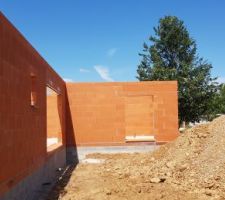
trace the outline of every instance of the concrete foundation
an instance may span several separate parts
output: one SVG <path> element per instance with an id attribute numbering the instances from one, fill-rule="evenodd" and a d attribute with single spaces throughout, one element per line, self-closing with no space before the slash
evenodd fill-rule
<path id="1" fill-rule="evenodd" d="M 58 149 L 50 155 L 49 155 L 48 159 L 43 166 L 22 180 L 7 193 L 2 197 L 0 197 L 0 200 L 43 200 L 47 197 L 46 196 L 51 189 L 54 185 L 62 171 L 60 171 L 57 169 L 65 167 L 66 163 L 66 153 L 65 148 L 60 147 L 60 149 Z"/>
<path id="2" fill-rule="evenodd" d="M 72 163 L 76 162 L 81 161 L 84 159 L 85 159 L 86 155 L 94 153 L 112 154 L 115 153 L 132 153 L 145 152 L 149 152 L 153 151 L 159 147 L 160 146 L 156 145 L 152 144 L 153 145 L 148 145 L 122 146 L 110 146 L 92 147 L 86 147 L 88 146 L 82 147 L 76 147 L 78 148 L 71 147 L 67 147 L 67 161 L 68 163 Z"/>

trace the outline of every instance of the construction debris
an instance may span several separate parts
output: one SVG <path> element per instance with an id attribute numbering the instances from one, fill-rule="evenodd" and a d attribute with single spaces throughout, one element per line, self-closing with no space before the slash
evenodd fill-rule
<path id="1" fill-rule="evenodd" d="M 184 200 L 199 199 L 203 200 L 208 199 L 225 199 L 225 116 L 222 116 L 207 124 L 197 126 L 188 130 L 179 137 L 176 141 L 167 144 L 152 153 L 120 154 L 93 154 L 88 156 L 88 158 L 100 159 L 104 159 L 105 163 L 95 164 L 82 164 L 78 165 L 77 169 L 72 172 L 70 179 L 66 187 L 60 187 L 61 183 L 58 185 L 49 197 L 50 200 L 57 199 L 67 200 L 71 199 L 82 200 L 104 200 L 108 199 L 117 200 L 123 200 L 127 199 L 132 200 L 152 200 L 160 199 L 171 200 L 180 199 Z"/>

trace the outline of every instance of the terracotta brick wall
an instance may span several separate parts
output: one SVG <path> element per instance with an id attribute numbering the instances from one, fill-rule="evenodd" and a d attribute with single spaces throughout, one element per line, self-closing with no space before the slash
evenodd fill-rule
<path id="1" fill-rule="evenodd" d="M 173 81 L 167 82 L 162 82 L 159 81 L 155 82 L 105 83 L 66 83 L 69 104 L 67 120 L 70 120 L 72 125 L 70 129 L 67 129 L 67 145 L 70 146 L 74 145 L 76 140 L 77 145 L 101 145 L 124 144 L 126 135 L 154 135 L 158 142 L 164 142 L 172 140 L 178 136 L 178 114 L 177 91 L 177 82 Z"/>
<path id="2" fill-rule="evenodd" d="M 59 92 L 62 96 L 63 101 L 61 106 L 65 109 L 65 83 L 50 67 L 46 62 L 37 52 L 12 25 L 7 20 L 0 12 L 0 194 L 8 190 L 20 180 L 24 177 L 31 173 L 45 162 L 48 157 L 46 146 L 46 85 L 49 85 Z M 35 85 L 34 89 L 36 93 L 37 99 L 36 106 L 31 106 L 31 93 L 32 89 L 31 85 L 31 76 L 35 76 Z M 63 138 L 65 138 L 65 132 L 64 113 L 61 114 L 61 119 L 63 126 Z"/>
<path id="3" fill-rule="evenodd" d="M 47 151 L 46 138 L 47 140 L 47 107 L 46 86 L 50 87 L 59 94 L 59 100 L 57 106 L 60 111 L 58 116 L 51 114 L 52 118 L 55 116 L 60 123 L 62 132 L 62 143 L 71 146 L 82 145 L 125 144 L 125 135 L 154 135 L 158 142 L 170 141 L 178 135 L 177 87 L 177 82 L 145 82 L 123 83 L 68 83 L 67 85 L 38 53 L 0 12 L 0 166 L 0 195 L 9 190 L 27 175 L 32 173 L 48 159 L 50 155 Z M 31 95 L 35 105 L 31 107 Z M 57 103 L 49 103 L 50 108 Z"/>

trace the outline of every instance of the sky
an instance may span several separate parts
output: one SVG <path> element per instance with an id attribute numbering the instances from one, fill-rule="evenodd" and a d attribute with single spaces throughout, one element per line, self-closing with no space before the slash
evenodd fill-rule
<path id="1" fill-rule="evenodd" d="M 84 82 L 115 81 L 137 81 L 136 76 L 136 71 L 141 58 L 138 53 L 142 51 L 143 43 L 148 40 L 149 36 L 154 34 L 153 27 L 157 26 L 159 19 L 167 15 L 174 15 L 183 20 L 192 38 L 196 39 L 198 51 L 198 55 L 206 60 L 213 65 L 212 75 L 219 77 L 219 82 L 225 82 L 225 0 L 108 0 L 40 0 L 36 1 L 26 0 L 0 0 L 0 9 L 3 13 L 25 37 L 47 62 L 54 68 L 57 73 L 67 81 Z"/>

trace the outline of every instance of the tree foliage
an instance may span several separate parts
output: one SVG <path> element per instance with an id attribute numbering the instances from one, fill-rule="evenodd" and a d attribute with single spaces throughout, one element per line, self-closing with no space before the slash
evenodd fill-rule
<path id="1" fill-rule="evenodd" d="M 219 88 L 218 92 L 214 95 L 214 97 L 211 102 L 208 102 L 208 106 L 209 108 L 207 112 L 207 119 L 211 120 L 211 119 L 215 118 L 218 114 L 225 114 L 225 84 L 221 84 L 219 87 Z"/>
<path id="2" fill-rule="evenodd" d="M 137 77 L 140 81 L 153 80 L 178 80 L 179 110 L 179 115 L 180 121 L 192 122 L 200 120 L 202 116 L 206 115 L 209 109 L 209 104 L 215 96 L 218 86 L 216 82 L 216 78 L 211 78 L 211 73 L 212 65 L 203 59 L 198 57 L 196 53 L 197 49 L 195 40 L 190 37 L 189 33 L 184 25 L 184 22 L 173 16 L 167 16 L 159 20 L 159 25 L 154 28 L 155 36 L 149 37 L 150 45 L 144 42 L 143 48 L 143 52 L 139 54 L 142 58 L 137 70 Z"/>

